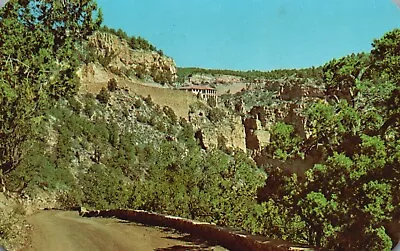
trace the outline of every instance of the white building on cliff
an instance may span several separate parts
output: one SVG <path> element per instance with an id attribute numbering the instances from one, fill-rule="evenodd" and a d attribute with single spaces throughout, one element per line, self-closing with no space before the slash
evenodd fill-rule
<path id="1" fill-rule="evenodd" d="M 214 98 L 217 102 L 217 92 L 215 89 L 208 86 L 196 85 L 191 85 L 189 86 L 181 87 L 180 90 L 183 90 L 191 92 L 205 100 L 209 100 L 207 99 Z"/>

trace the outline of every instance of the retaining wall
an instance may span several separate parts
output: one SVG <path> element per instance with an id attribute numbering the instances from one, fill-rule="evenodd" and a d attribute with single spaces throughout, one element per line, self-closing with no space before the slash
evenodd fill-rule
<path id="1" fill-rule="evenodd" d="M 113 217 L 128 221 L 132 221 L 148 225 L 167 227 L 175 229 L 181 232 L 189 233 L 224 247 L 232 251 L 264 251 L 297 250 L 312 250 L 308 248 L 294 247 L 287 243 L 281 244 L 275 244 L 267 240 L 262 240 L 250 235 L 245 234 L 229 229 L 217 226 L 215 224 L 199 222 L 178 217 L 169 216 L 138 210 L 105 210 L 103 211 L 97 210 L 95 211 L 81 211 L 81 216 L 86 217 Z"/>

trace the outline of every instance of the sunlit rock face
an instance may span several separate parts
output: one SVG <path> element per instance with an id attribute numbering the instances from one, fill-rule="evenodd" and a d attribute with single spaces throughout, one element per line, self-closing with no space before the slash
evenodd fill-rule
<path id="1" fill-rule="evenodd" d="M 116 36 L 112 34 L 101 32 L 97 32 L 91 36 L 88 41 L 89 47 L 95 49 L 95 53 L 101 58 L 111 57 L 111 59 L 107 66 L 108 69 L 115 73 L 124 73 L 127 75 L 134 74 L 138 74 L 150 76 L 155 80 L 156 75 L 164 76 L 172 82 L 176 80 L 177 76 L 176 64 L 172 58 L 161 55 L 157 52 L 152 51 L 134 50 L 128 45 L 127 41 L 123 41 Z"/>

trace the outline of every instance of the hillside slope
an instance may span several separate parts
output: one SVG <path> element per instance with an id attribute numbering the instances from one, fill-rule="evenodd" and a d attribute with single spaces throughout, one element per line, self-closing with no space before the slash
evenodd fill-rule
<path id="1" fill-rule="evenodd" d="M 87 92 L 97 95 L 103 87 L 107 87 L 107 84 L 110 79 L 116 79 L 120 87 L 142 96 L 146 97 L 150 95 L 154 102 L 162 107 L 167 106 L 171 107 L 179 117 L 188 118 L 189 106 L 197 102 L 196 97 L 191 94 L 169 88 L 165 83 L 173 82 L 176 78 L 176 67 L 174 61 L 170 58 L 153 51 L 133 50 L 126 41 L 119 38 L 115 35 L 103 32 L 97 32 L 89 38 L 89 41 L 85 44 L 89 52 L 85 54 L 87 59 L 78 72 L 81 84 L 80 93 L 83 94 Z"/>

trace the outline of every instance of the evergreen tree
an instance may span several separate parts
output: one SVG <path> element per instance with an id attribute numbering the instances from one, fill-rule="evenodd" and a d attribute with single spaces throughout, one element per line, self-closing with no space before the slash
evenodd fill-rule
<path id="1" fill-rule="evenodd" d="M 47 107 L 54 100 L 75 94 L 78 89 L 78 83 L 76 72 L 79 63 L 74 45 L 84 39 L 100 26 L 102 15 L 95 2 L 91 0 L 67 0 L 63 1 L 41 0 L 37 1 L 19 0 L 10 0 L 0 11 L 0 71 L 0 169 L 3 174 L 7 174 L 18 165 L 24 152 L 24 143 L 30 138 L 34 124 L 40 121 L 43 109 Z"/>

